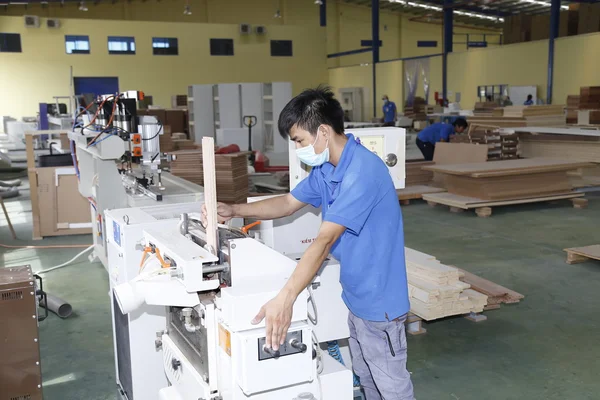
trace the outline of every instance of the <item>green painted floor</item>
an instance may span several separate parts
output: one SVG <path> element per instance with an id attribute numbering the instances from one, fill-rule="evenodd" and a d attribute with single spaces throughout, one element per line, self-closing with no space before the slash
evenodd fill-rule
<path id="1" fill-rule="evenodd" d="M 596 344 L 600 323 L 598 282 L 600 277 L 600 261 L 568 266 L 562 248 L 599 243 L 600 198 L 589 195 L 590 205 L 586 210 L 573 209 L 568 201 L 555 204 L 537 204 L 497 209 L 491 218 L 481 219 L 470 213 L 454 214 L 442 207 L 432 208 L 418 201 L 404 208 L 406 246 L 434 255 L 443 262 L 460 267 L 525 294 L 525 301 L 488 312 L 488 321 L 476 324 L 461 318 L 451 318 L 427 324 L 428 334 L 409 338 L 409 364 L 418 400 L 429 400 L 600 399 L 600 381 L 597 370 L 600 353 Z M 45 281 L 47 291 L 71 301 L 75 315 L 64 321 L 53 315 L 40 324 L 45 400 L 96 400 L 115 399 L 114 366 L 107 276 L 101 264 L 90 264 L 83 257 L 78 264 L 48 274 Z M 11 241 L 3 214 L 0 220 L 0 241 L 5 244 L 90 244 L 90 237 L 62 237 L 31 243 L 31 218 L 28 197 L 25 191 L 23 198 L 6 202 L 21 241 Z M 0 249 L 0 256 L 4 265 L 31 264 L 35 270 L 59 264 L 73 257 L 81 249 L 13 250 Z"/>

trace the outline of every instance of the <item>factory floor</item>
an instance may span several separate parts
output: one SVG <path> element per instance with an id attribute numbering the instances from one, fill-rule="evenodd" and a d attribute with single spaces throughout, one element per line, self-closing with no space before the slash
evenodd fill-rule
<path id="1" fill-rule="evenodd" d="M 457 266 L 518 291 L 526 296 L 521 303 L 486 312 L 488 320 L 477 324 L 458 316 L 426 324 L 427 334 L 408 338 L 409 354 L 408 368 L 412 375 L 417 400 L 423 400 L 598 399 L 600 391 L 600 381 L 597 377 L 598 353 L 595 349 L 600 322 L 597 306 L 600 302 L 600 261 L 567 266 L 562 248 L 599 243 L 600 197 L 589 195 L 589 209 L 581 210 L 572 208 L 569 202 L 515 206 L 495 210 L 492 218 L 478 218 L 471 213 L 453 214 L 443 207 L 431 208 L 420 201 L 404 207 L 406 246 L 434 255 L 444 263 Z M 70 301 L 74 310 L 74 316 L 64 321 L 53 315 L 39 324 L 45 400 L 115 400 L 114 368 L 111 323 L 106 272 L 100 264 L 90 264 L 83 257 L 78 263 L 46 275 L 44 283 L 49 292 Z M 27 190 L 23 196 L 6 202 L 20 240 L 12 241 L 3 214 L 0 226 L 0 236 L 4 244 L 89 244 L 90 236 L 55 238 L 31 243 L 31 216 Z M 36 270 L 57 265 L 73 257 L 82 249 L 10 250 L 2 248 L 0 254 L 4 266 L 29 264 Z"/>

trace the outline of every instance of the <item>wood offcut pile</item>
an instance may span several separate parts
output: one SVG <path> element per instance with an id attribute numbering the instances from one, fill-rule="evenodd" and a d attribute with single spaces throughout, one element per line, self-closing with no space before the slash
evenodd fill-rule
<path id="1" fill-rule="evenodd" d="M 465 270 L 459 269 L 461 276 L 460 280 L 470 285 L 472 289 L 487 296 L 487 303 L 485 310 L 500 308 L 500 304 L 511 304 L 520 302 L 524 297 L 524 295 L 471 273 Z"/>
<path id="2" fill-rule="evenodd" d="M 467 133 L 458 135 L 454 135 L 450 138 L 452 143 L 468 143 L 484 145 L 488 147 L 488 154 L 487 158 L 489 161 L 494 160 L 514 159 L 518 158 L 519 137 L 518 134 L 501 132 L 498 127 L 477 125 L 478 124 L 471 124 L 468 129 Z"/>
<path id="3" fill-rule="evenodd" d="M 503 108 L 503 116 L 480 116 L 468 117 L 469 124 L 487 125 L 496 126 L 504 128 L 531 126 L 564 126 L 566 123 L 566 115 L 564 111 L 564 106 L 560 105 L 535 105 L 533 106 L 508 106 Z"/>
<path id="4" fill-rule="evenodd" d="M 217 188 L 217 200 L 226 203 L 246 203 L 249 191 L 248 184 L 248 152 L 240 152 L 229 154 L 219 154 L 215 155 L 216 180 Z M 185 150 L 172 153 L 176 158 L 171 164 L 171 173 L 176 176 L 180 177 L 200 185 L 204 185 L 204 181 L 202 157 L 202 150 Z"/>
<path id="5" fill-rule="evenodd" d="M 443 264 L 430 255 L 406 248 L 406 263 L 410 301 L 412 313 L 427 321 L 454 315 L 468 314 L 472 312 L 482 312 L 487 304 L 487 296 L 470 288 L 470 284 L 460 281 L 461 272 L 456 268 Z"/>
<path id="6" fill-rule="evenodd" d="M 567 173 L 569 171 L 594 166 L 590 163 L 548 158 L 535 158 L 531 159 L 505 160 L 493 162 L 447 165 L 438 165 L 423 167 L 427 170 L 445 175 L 445 185 L 449 194 L 451 194 L 484 200 L 522 199 L 566 194 L 571 192 L 571 185 Z"/>
<path id="7" fill-rule="evenodd" d="M 412 105 L 405 104 L 404 111 L 404 116 L 408 118 L 412 119 L 416 121 L 423 121 L 427 120 L 426 110 L 427 106 L 426 102 L 423 98 L 419 97 L 415 97 Z"/>

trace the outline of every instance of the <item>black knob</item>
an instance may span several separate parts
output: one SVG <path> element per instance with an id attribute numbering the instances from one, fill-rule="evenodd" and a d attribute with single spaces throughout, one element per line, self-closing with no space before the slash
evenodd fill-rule
<path id="1" fill-rule="evenodd" d="M 175 358 L 172 358 L 171 362 L 174 370 L 177 371 L 181 365 L 181 362 Z"/>
<path id="2" fill-rule="evenodd" d="M 280 351 L 278 350 L 272 350 L 274 349 L 267 347 L 266 344 L 263 348 L 263 351 L 271 356 L 276 359 L 280 357 Z"/>
<path id="3" fill-rule="evenodd" d="M 298 350 L 303 353 L 307 351 L 307 345 L 303 343 L 296 339 L 293 339 L 290 341 L 290 345 L 294 348 Z"/>

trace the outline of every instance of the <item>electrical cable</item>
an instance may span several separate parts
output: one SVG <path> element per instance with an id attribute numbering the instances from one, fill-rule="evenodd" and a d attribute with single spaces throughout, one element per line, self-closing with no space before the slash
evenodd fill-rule
<path id="1" fill-rule="evenodd" d="M 159 125 L 159 129 L 155 135 L 153 137 L 149 138 L 142 138 L 143 141 L 149 141 L 155 139 L 161 132 L 163 128 L 163 124 L 159 121 L 157 119 L 157 125 Z"/>
<path id="2" fill-rule="evenodd" d="M 308 300 L 311 304 L 313 309 L 314 314 L 312 315 L 308 312 L 307 311 L 307 316 L 310 321 L 313 325 L 317 325 L 318 319 L 318 314 L 317 309 L 316 302 L 314 298 L 314 293 L 312 287 L 312 283 L 310 283 L 307 287 L 309 293 L 309 297 Z"/>
<path id="3" fill-rule="evenodd" d="M 65 267 L 69 265 L 80 257 L 94 248 L 94 245 L 92 245 L 87 248 L 78 254 L 70 260 L 62 264 L 40 271 L 37 272 L 37 274 L 42 274 L 46 273 Z"/>

